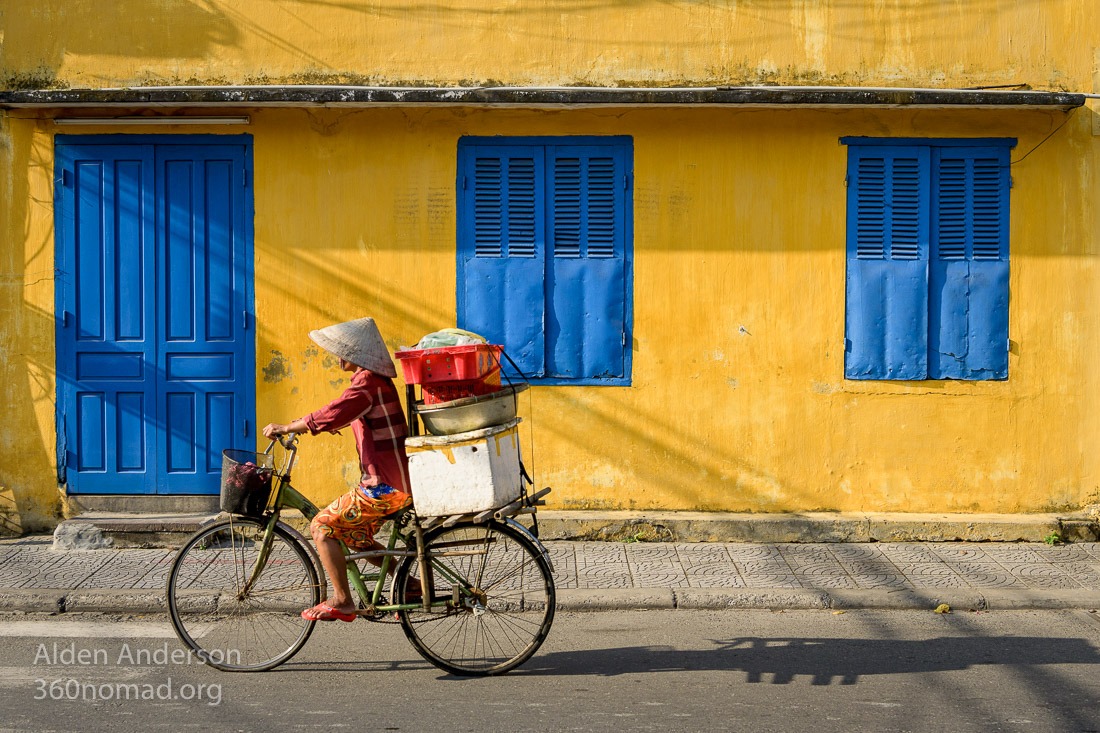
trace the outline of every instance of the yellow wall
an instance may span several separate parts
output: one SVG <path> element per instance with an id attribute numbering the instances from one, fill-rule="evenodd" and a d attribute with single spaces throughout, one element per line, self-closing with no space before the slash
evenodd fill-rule
<path id="1" fill-rule="evenodd" d="M 455 323 L 455 151 L 463 134 L 633 134 L 635 145 L 634 382 L 631 388 L 536 388 L 523 403 L 537 480 L 555 487 L 554 507 L 749 510 L 1039 511 L 1077 506 L 1097 499 L 1095 355 L 1100 334 L 1092 171 L 1096 162 L 1089 111 L 1074 112 L 1063 129 L 1012 170 L 1010 378 L 1007 382 L 856 382 L 843 380 L 845 198 L 842 135 L 1013 136 L 1020 140 L 1014 159 L 1033 148 L 1066 117 L 1060 112 L 769 111 L 765 110 L 531 111 L 417 110 L 334 111 L 251 110 L 255 140 L 257 371 L 259 423 L 298 417 L 338 393 L 346 377 L 306 337 L 311 328 L 370 313 L 378 320 L 391 348 L 414 343 L 423 333 Z M 31 151 L 29 182 L 13 188 L 11 237 L 28 241 L 5 297 L 22 315 L 0 331 L 22 361 L 5 366 L 14 395 L 5 422 L 32 425 L 31 431 L 4 430 L 5 447 L 28 460 L 4 465 L 3 481 L 33 485 L 39 512 L 57 495 L 52 480 L 52 248 L 49 127 L 29 121 L 11 121 L 12 138 Z M 308 439 L 296 481 L 316 500 L 331 498 L 357 476 L 350 433 Z M 19 296 L 19 267 L 27 284 Z"/>
<path id="2" fill-rule="evenodd" d="M 258 422 L 290 419 L 320 405 L 347 382 L 305 336 L 311 328 L 366 314 L 376 316 L 391 347 L 414 343 L 423 333 L 455 323 L 455 153 L 461 135 L 629 134 L 635 142 L 633 387 L 627 388 L 536 388 L 523 401 L 528 457 L 556 508 L 642 508 L 744 510 L 1042 511 L 1097 502 L 1099 292 L 1094 112 L 925 110 L 574 109 L 548 110 L 405 108 L 332 110 L 252 109 L 248 132 L 254 135 Z M 403 83 L 618 84 L 805 82 L 956 86 L 1026 82 L 1036 87 L 1091 91 L 1095 53 L 1076 34 L 1100 21 L 1092 2 L 656 2 L 584 7 L 569 3 L 344 4 L 120 0 L 116 3 L 0 0 L 0 78 L 15 86 L 336 81 Z M 843 136 L 1018 136 L 1015 160 L 1052 136 L 1012 170 L 1010 377 L 1007 382 L 856 382 L 843 380 L 845 196 Z M 50 524 L 60 501 L 55 479 L 53 292 L 52 114 L 17 109 L 0 117 L 0 380 L 0 522 L 34 529 Z M 333 497 L 356 475 L 350 435 L 307 439 L 296 481 L 317 501 Z M 192 127 L 157 132 L 226 132 Z M 81 128 L 84 133 L 143 130 Z"/>
<path id="3" fill-rule="evenodd" d="M 331 83 L 337 81 L 372 84 L 662 85 L 748 83 L 752 82 L 950 86 L 1027 83 L 1037 88 L 1083 88 L 1093 72 L 1093 47 L 1084 48 L 1083 34 L 1098 26 L 1100 9 L 1093 0 L 865 0 L 679 0 L 636 0 L 624 3 L 579 3 L 574 0 L 453 0 L 449 2 L 381 0 L 320 3 L 309 0 L 1 0 L 4 80 L 26 87 L 54 85 L 79 87 L 229 83 Z"/>
<path id="4" fill-rule="evenodd" d="M 540 479 L 556 487 L 555 506 L 576 507 L 766 510 L 1032 511 L 1074 506 L 1096 498 L 1096 381 L 1089 376 L 1099 337 L 1091 166 L 1095 161 L 1089 112 L 1077 111 L 1061 132 L 1013 169 L 1010 379 L 1006 382 L 854 383 L 843 379 L 846 149 L 836 143 L 840 135 L 1018 136 L 1017 159 L 1067 118 L 1061 113 L 851 111 L 829 112 L 702 110 L 564 112 L 421 110 L 317 113 L 270 111 L 255 113 L 257 186 L 257 301 L 261 371 L 277 350 L 294 377 L 260 384 L 260 421 L 305 413 L 334 390 L 304 334 L 311 327 L 365 313 L 377 316 L 393 348 L 454 321 L 455 149 L 462 134 L 633 134 L 635 145 L 634 383 L 631 388 L 537 388 L 525 409 L 535 429 L 534 463 Z M 305 474 L 321 494 L 341 485 Z M 322 466 L 338 456 L 309 447 Z M 289 313 L 285 327 L 270 317 Z"/>

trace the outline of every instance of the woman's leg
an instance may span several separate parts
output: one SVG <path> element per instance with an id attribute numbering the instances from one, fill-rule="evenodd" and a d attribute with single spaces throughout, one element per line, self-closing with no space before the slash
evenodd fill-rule
<path id="1" fill-rule="evenodd" d="M 325 570 L 334 587 L 334 594 L 332 598 L 327 599 L 327 603 L 338 611 L 353 612 L 356 606 L 352 599 L 345 557 L 339 542 L 318 528 L 314 527 L 312 533 L 318 552 Z"/>

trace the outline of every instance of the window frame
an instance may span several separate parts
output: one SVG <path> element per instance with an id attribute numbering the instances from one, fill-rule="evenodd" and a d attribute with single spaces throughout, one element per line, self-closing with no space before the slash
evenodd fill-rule
<path id="1" fill-rule="evenodd" d="M 1017 143 L 1016 138 L 933 138 L 849 136 L 840 138 L 840 143 L 849 147 L 846 171 L 845 286 L 844 379 L 856 381 L 1007 381 L 1011 196 L 1010 151 Z M 964 256 L 945 255 L 943 234 L 947 230 L 940 206 L 950 194 L 965 202 L 965 245 Z M 884 147 L 881 190 L 868 186 L 869 197 L 863 198 L 862 163 L 877 158 L 866 151 Z M 964 174 L 967 186 L 949 192 L 943 181 L 948 162 L 971 161 Z M 990 218 L 984 206 L 979 209 L 978 198 L 996 190 L 996 218 Z M 916 168 L 915 189 L 904 190 L 904 170 L 898 164 L 910 163 Z M 965 349 L 952 354 L 936 347 L 953 337 Z M 987 234 L 996 229 L 997 254 L 991 258 Z M 988 176 L 988 158 L 999 160 L 995 179 Z M 881 240 L 876 243 L 863 235 L 877 229 Z M 984 228 L 974 230 L 977 216 L 984 216 Z M 979 162 L 984 176 L 979 184 Z M 909 219 L 906 209 L 917 212 Z M 900 232 L 903 243 L 894 242 Z M 1003 334 L 1003 346 L 996 341 Z"/>
<path id="2" fill-rule="evenodd" d="M 536 203 L 543 247 L 542 297 L 543 317 L 540 333 L 543 340 L 542 359 L 543 368 L 548 369 L 551 362 L 549 320 L 554 297 L 552 287 L 555 278 L 552 265 L 555 259 L 549 230 L 554 204 L 549 183 L 551 178 L 551 148 L 606 147 L 610 155 L 623 157 L 625 179 L 622 200 L 622 325 L 620 350 L 622 367 L 621 375 L 602 377 L 586 376 L 574 377 L 558 375 L 527 376 L 531 384 L 553 386 L 628 386 L 632 385 L 633 323 L 633 211 L 634 145 L 632 136 L 622 135 L 595 136 L 591 135 L 502 136 L 463 136 L 458 139 L 456 162 L 456 315 L 459 326 L 466 329 L 469 305 L 465 285 L 469 276 L 466 259 L 476 251 L 476 242 L 471 241 L 466 231 L 467 192 L 464 187 L 467 158 L 481 148 L 531 148 L 533 155 L 543 156 L 541 198 Z M 507 373 L 516 374 L 506 361 L 504 365 Z M 619 258 L 602 258 L 608 262 Z"/>

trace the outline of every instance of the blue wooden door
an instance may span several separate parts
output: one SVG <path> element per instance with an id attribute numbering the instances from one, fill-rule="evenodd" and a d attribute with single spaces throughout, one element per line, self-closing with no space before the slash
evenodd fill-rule
<path id="1" fill-rule="evenodd" d="M 222 448 L 243 444 L 250 436 L 254 411 L 254 342 L 251 331 L 251 198 L 248 138 L 153 138 L 64 136 L 57 143 L 58 343 L 58 401 L 61 471 L 71 493 L 216 494 Z"/>

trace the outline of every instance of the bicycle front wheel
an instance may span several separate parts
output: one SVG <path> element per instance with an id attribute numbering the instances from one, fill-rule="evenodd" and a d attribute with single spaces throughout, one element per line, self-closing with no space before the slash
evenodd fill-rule
<path id="1" fill-rule="evenodd" d="M 539 548 L 521 532 L 506 524 L 491 522 L 487 524 L 462 523 L 428 532 L 424 539 L 429 561 L 434 600 L 447 602 L 426 611 L 421 608 L 398 612 L 404 632 L 419 653 L 432 664 L 455 675 L 480 676 L 503 674 L 531 658 L 549 633 L 555 610 L 555 590 L 550 567 Z M 410 556 L 400 565 L 394 583 L 399 604 L 420 601 L 419 589 L 423 586 L 418 559 Z"/>
<path id="2" fill-rule="evenodd" d="M 266 546 L 264 522 L 253 519 L 236 517 L 207 526 L 191 537 L 177 554 L 168 576 L 167 601 L 172 623 L 180 639 L 203 662 L 224 671 L 258 671 L 270 669 L 292 657 L 306 642 L 316 623 L 302 618 L 299 613 L 321 601 L 320 576 L 308 550 L 293 535 L 276 525 Z"/>

